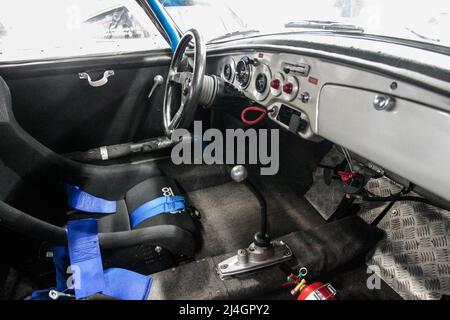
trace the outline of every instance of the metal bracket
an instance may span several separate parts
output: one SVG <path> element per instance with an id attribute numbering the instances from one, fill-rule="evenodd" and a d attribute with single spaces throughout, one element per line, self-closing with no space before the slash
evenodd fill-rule
<path id="1" fill-rule="evenodd" d="M 230 276 L 245 273 L 281 263 L 292 258 L 292 252 L 288 246 L 282 241 L 272 241 L 272 246 L 266 248 L 258 247 L 253 243 L 246 249 L 240 249 L 236 255 L 225 260 L 218 264 L 217 272 L 222 280 Z"/>
<path id="2" fill-rule="evenodd" d="M 80 80 L 87 80 L 90 86 L 93 87 L 101 87 L 107 84 L 108 82 L 108 78 L 115 75 L 115 74 L 114 70 L 106 70 L 103 75 L 103 76 L 100 80 L 96 81 L 92 81 L 91 77 L 90 76 L 87 72 L 81 73 L 78 74 Z"/>

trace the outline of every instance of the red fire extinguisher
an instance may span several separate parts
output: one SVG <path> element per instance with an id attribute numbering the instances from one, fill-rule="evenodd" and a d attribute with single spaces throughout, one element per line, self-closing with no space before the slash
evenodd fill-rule
<path id="1" fill-rule="evenodd" d="M 304 267 L 300 269 L 300 270 L 298 275 L 291 274 L 287 279 L 289 281 L 283 285 L 286 286 L 294 286 L 290 293 L 293 297 L 298 295 L 297 300 L 336 300 L 336 291 L 331 284 L 327 283 L 319 282 L 315 282 L 311 284 L 307 284 L 305 277 L 307 273 L 307 269 Z"/>
<path id="2" fill-rule="evenodd" d="M 330 283 L 325 284 L 321 282 L 315 282 L 310 285 L 305 286 L 296 300 L 336 300 L 336 291 Z"/>

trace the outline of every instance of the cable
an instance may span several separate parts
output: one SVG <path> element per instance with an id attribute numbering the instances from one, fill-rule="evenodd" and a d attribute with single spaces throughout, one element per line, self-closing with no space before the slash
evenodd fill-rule
<path id="1" fill-rule="evenodd" d="M 264 118 L 268 112 L 266 109 L 260 107 L 255 106 L 251 107 L 248 107 L 242 110 L 241 117 L 242 122 L 248 125 L 252 125 L 260 123 Z M 260 117 L 259 115 L 255 120 L 247 120 L 246 117 L 246 113 L 249 111 L 256 111 L 261 113 Z"/>
<path id="2" fill-rule="evenodd" d="M 352 160 L 350 155 L 348 151 L 348 150 L 341 146 L 342 151 L 349 166 L 351 172 L 354 172 L 353 167 Z"/>
<path id="3" fill-rule="evenodd" d="M 385 216 L 393 206 L 396 202 L 397 201 L 393 201 L 389 203 L 383 210 L 371 223 L 372 226 L 377 226 L 379 223 Z"/>
<path id="4" fill-rule="evenodd" d="M 354 196 L 364 201 L 371 202 L 383 202 L 396 201 L 394 202 L 401 201 L 407 201 L 418 202 L 433 206 L 440 208 L 444 210 L 448 210 L 446 208 L 430 201 L 430 200 L 421 197 L 415 196 L 400 196 L 396 195 L 385 197 L 374 197 L 362 195 L 356 195 Z"/>

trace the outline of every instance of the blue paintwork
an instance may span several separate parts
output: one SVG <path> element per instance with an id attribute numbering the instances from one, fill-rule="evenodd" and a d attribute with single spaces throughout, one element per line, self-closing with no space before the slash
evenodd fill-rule
<path id="1" fill-rule="evenodd" d="M 146 0 L 155 14 L 157 18 L 166 32 L 169 38 L 171 47 L 174 52 L 180 40 L 180 37 L 173 23 L 158 0 Z"/>

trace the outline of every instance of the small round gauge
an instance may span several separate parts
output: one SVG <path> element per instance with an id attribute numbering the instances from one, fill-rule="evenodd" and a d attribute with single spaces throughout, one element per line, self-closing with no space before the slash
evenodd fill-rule
<path id="1" fill-rule="evenodd" d="M 262 93 L 266 90 L 267 86 L 267 78 L 265 74 L 261 73 L 259 73 L 256 78 L 255 85 L 256 91 L 260 93 Z"/>
<path id="2" fill-rule="evenodd" d="M 268 81 L 272 78 L 271 69 L 266 65 L 261 63 L 256 67 L 255 72 L 255 77 L 253 94 L 257 101 L 262 101 L 267 98 L 268 95 L 270 90 Z"/>
<path id="3" fill-rule="evenodd" d="M 235 62 L 232 57 L 228 58 L 227 58 L 224 63 L 221 71 L 221 75 L 224 80 L 231 83 L 234 81 L 235 73 Z"/>
<path id="4" fill-rule="evenodd" d="M 249 84 L 250 83 L 252 67 L 250 58 L 246 57 L 244 57 L 237 63 L 236 70 L 236 78 L 238 82 L 242 88 L 246 88 Z"/>
<path id="5" fill-rule="evenodd" d="M 233 73 L 232 72 L 232 68 L 230 64 L 226 64 L 224 67 L 224 76 L 225 80 L 230 81 L 232 77 Z"/>

